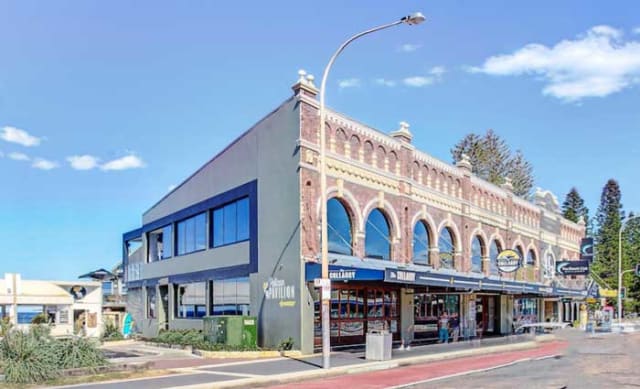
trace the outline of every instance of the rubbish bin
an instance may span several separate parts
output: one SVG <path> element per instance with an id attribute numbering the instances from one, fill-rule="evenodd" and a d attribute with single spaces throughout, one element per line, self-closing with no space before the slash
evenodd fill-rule
<path id="1" fill-rule="evenodd" d="M 392 343 L 392 334 L 387 331 L 372 331 L 367 333 L 366 338 L 366 351 L 365 355 L 367 360 L 373 360 L 382 361 L 391 359 Z"/>

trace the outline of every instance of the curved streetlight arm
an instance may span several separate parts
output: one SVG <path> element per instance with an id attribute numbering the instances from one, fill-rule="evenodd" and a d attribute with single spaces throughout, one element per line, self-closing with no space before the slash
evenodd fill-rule
<path id="1" fill-rule="evenodd" d="M 395 22 L 375 27 L 365 31 L 359 33 L 346 40 L 336 51 L 330 59 L 323 72 L 320 89 L 320 105 L 324 107 L 325 88 L 328 75 L 333 64 L 337 58 L 347 46 L 357 39 L 363 36 L 388 28 L 401 24 L 405 22 L 405 18 L 395 21 Z"/>
<path id="2" fill-rule="evenodd" d="M 624 220 L 621 224 L 619 231 L 619 245 L 618 268 L 618 286 L 617 297 L 618 319 L 618 324 L 621 329 L 622 317 L 622 297 L 621 295 L 623 279 L 623 274 L 629 271 L 622 271 L 622 234 L 629 221 L 640 218 L 640 215 L 635 215 Z"/>

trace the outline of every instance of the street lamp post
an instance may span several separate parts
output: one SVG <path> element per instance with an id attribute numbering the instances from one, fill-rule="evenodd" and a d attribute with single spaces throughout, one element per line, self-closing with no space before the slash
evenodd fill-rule
<path id="1" fill-rule="evenodd" d="M 624 220 L 621 225 L 619 232 L 619 238 L 618 279 L 617 303 L 618 311 L 618 322 L 619 328 L 621 328 L 622 322 L 622 299 L 621 295 L 622 287 L 623 273 L 628 272 L 622 270 L 622 233 L 628 222 L 632 220 L 640 217 L 640 215 L 635 215 Z"/>
<path id="2" fill-rule="evenodd" d="M 392 23 L 382 25 L 359 33 L 346 40 L 336 51 L 330 59 L 324 70 L 321 83 L 319 115 L 320 117 L 320 150 L 319 154 L 320 172 L 321 210 L 321 262 L 322 270 L 321 277 L 324 282 L 329 282 L 328 249 L 327 199 L 326 188 L 326 150 L 325 127 L 326 114 L 325 105 L 325 97 L 326 83 L 329 72 L 333 64 L 342 51 L 351 43 L 355 40 L 363 36 L 391 27 L 402 24 L 414 25 L 419 24 L 425 21 L 423 13 L 417 12 L 402 18 Z M 323 296 L 321 316 L 322 320 L 322 342 L 323 368 L 330 368 L 330 296 Z"/>

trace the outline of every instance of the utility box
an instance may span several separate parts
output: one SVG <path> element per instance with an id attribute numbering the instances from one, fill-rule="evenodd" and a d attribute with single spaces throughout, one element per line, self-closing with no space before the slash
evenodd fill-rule
<path id="1" fill-rule="evenodd" d="M 390 360 L 392 352 L 392 334 L 387 331 L 372 331 L 366 334 L 366 350 L 365 354 L 366 360 L 378 360 L 376 361 Z"/>
<path id="2" fill-rule="evenodd" d="M 256 317 L 250 316 L 208 316 L 203 319 L 203 332 L 206 340 L 212 343 L 239 346 L 249 346 L 255 347 L 257 344 L 257 321 Z"/>

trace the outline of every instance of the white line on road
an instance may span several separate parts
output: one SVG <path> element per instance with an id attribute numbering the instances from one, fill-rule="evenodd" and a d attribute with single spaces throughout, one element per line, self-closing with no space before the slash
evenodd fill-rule
<path id="1" fill-rule="evenodd" d="M 478 369 L 471 370 L 448 375 L 437 377 L 432 378 L 424 380 L 412 382 L 395 386 L 389 387 L 386 389 L 399 389 L 421 384 L 443 380 L 483 372 L 506 367 L 514 365 L 523 362 L 531 361 L 531 358 L 525 358 L 517 360 L 511 362 L 486 368 Z"/>

